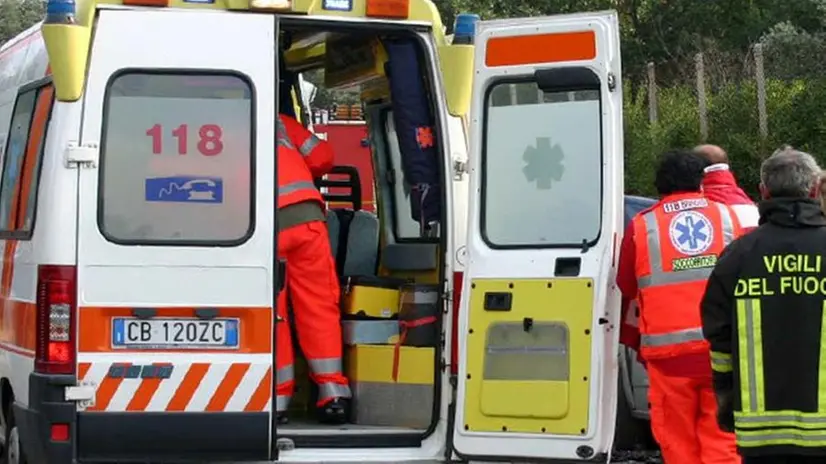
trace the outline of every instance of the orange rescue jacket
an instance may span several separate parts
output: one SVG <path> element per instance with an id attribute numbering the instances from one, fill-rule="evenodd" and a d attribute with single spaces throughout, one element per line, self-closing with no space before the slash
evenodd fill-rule
<path id="1" fill-rule="evenodd" d="M 319 139 L 289 116 L 280 115 L 277 127 L 278 173 L 278 198 L 277 205 L 278 209 L 306 201 L 317 201 L 324 208 L 324 202 L 320 192 L 314 183 L 314 179 L 328 173 L 332 166 L 332 150 L 326 142 Z"/>
<path id="2" fill-rule="evenodd" d="M 742 233 L 736 215 L 730 207 L 704 198 L 701 193 L 684 193 L 666 196 L 659 203 L 637 215 L 633 220 L 636 251 L 635 272 L 638 284 L 638 300 L 640 307 L 641 356 L 648 361 L 704 352 L 709 349 L 702 332 L 699 304 L 705 290 L 706 281 L 723 249 Z"/>

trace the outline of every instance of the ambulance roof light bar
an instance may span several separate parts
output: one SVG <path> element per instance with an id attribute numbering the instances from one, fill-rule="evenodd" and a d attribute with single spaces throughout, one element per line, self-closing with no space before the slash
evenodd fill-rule
<path id="1" fill-rule="evenodd" d="M 46 4 L 46 14 L 44 22 L 46 24 L 75 24 L 76 5 L 74 0 L 48 0 Z"/>
<path id="2" fill-rule="evenodd" d="M 476 31 L 476 26 L 480 19 L 480 15 L 469 13 L 461 13 L 456 16 L 454 24 L 454 32 L 452 44 L 457 45 L 473 45 Z"/>

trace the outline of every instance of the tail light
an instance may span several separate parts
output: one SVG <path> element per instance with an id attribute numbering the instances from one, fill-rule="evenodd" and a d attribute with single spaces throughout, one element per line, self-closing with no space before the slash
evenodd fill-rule
<path id="1" fill-rule="evenodd" d="M 40 265 L 38 270 L 36 313 L 37 330 L 36 339 L 35 368 L 36 372 L 47 374 L 73 374 L 75 369 L 75 358 L 76 354 L 75 341 L 76 299 L 76 268 L 72 266 Z"/>
<path id="2" fill-rule="evenodd" d="M 453 289 L 452 314 L 451 352 L 451 357 L 450 370 L 452 375 L 458 375 L 459 325 L 459 312 L 461 305 L 461 299 L 463 279 L 463 272 L 455 272 L 453 279 Z"/>

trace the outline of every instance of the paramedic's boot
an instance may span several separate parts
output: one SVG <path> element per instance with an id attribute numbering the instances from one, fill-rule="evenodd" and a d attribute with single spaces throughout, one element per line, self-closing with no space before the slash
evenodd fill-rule
<path id="1" fill-rule="evenodd" d="M 288 424 L 289 421 L 286 412 L 278 412 L 276 416 L 277 425 L 284 425 Z"/>
<path id="2" fill-rule="evenodd" d="M 332 425 L 340 425 L 348 422 L 349 414 L 349 400 L 342 398 L 335 398 L 318 409 L 319 417 L 320 422 Z"/>

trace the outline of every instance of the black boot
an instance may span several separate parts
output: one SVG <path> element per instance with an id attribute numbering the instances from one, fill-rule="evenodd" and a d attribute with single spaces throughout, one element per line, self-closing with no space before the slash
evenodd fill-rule
<path id="1" fill-rule="evenodd" d="M 322 406 L 318 410 L 320 422 L 331 425 L 340 425 L 346 423 L 349 417 L 349 400 L 342 398 L 335 398 Z"/>
<path id="2" fill-rule="evenodd" d="M 276 416 L 277 425 L 284 425 L 288 424 L 289 421 L 286 412 L 278 412 Z"/>

